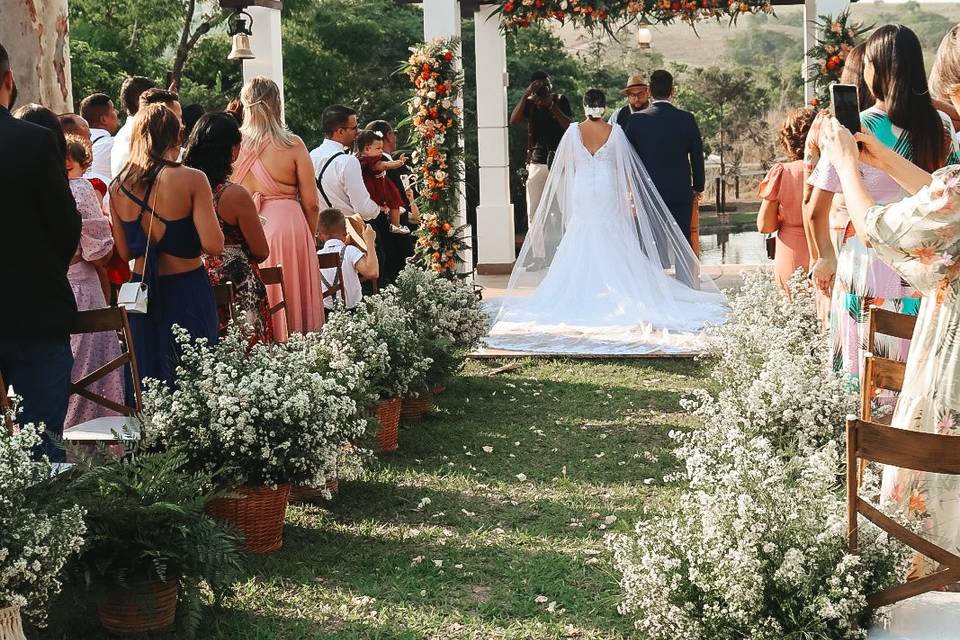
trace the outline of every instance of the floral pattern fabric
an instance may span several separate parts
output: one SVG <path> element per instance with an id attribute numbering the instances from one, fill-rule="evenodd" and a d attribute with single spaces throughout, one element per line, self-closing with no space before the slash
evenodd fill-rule
<path id="1" fill-rule="evenodd" d="M 960 268 L 960 169 L 960 165 L 937 171 L 931 184 L 912 197 L 891 205 L 874 207 L 867 215 L 867 233 L 877 255 L 923 296 L 907 366 L 905 383 L 892 418 L 892 425 L 904 429 L 947 435 L 960 435 L 960 287 L 957 278 Z M 887 466 L 884 471 L 880 502 L 889 510 L 909 513 L 922 517 L 924 537 L 954 553 L 960 553 L 960 476 L 929 473 Z M 930 573 L 936 568 L 931 561 L 918 555 L 911 570 L 914 577 Z"/>
<path id="2" fill-rule="evenodd" d="M 204 261 L 212 286 L 232 281 L 235 294 L 234 317 L 251 342 L 274 342 L 273 328 L 266 288 L 260 277 L 258 265 L 252 257 L 248 246 L 240 228 L 225 222 L 219 217 L 219 207 L 220 197 L 225 187 L 231 183 L 227 182 L 219 186 L 214 195 L 214 203 L 225 241 L 224 252 L 219 256 L 205 256 Z M 223 309 L 218 309 L 220 330 L 222 335 L 229 319 Z"/>

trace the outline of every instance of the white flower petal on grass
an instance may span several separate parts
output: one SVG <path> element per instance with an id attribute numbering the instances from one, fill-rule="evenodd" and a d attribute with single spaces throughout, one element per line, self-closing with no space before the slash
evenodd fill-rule
<path id="1" fill-rule="evenodd" d="M 483 446 L 482 449 L 485 453 L 492 453 L 494 450 L 495 449 L 491 446 Z"/>
<path id="2" fill-rule="evenodd" d="M 441 568 L 443 565 L 443 560 L 441 559 L 436 559 L 432 560 L 433 564 L 438 568 Z"/>
<path id="3" fill-rule="evenodd" d="M 527 476 L 523 473 L 520 473 L 515 476 L 519 481 L 524 482 L 527 480 Z"/>
<path id="4" fill-rule="evenodd" d="M 544 604 L 548 602 L 549 598 L 542 594 L 535 597 L 535 602 L 538 604 Z"/>

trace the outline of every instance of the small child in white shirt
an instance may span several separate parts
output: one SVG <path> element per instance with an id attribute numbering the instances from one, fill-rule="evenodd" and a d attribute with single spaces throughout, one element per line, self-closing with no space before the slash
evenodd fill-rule
<path id="1" fill-rule="evenodd" d="M 362 291 L 360 277 L 376 279 L 379 275 L 379 268 L 376 254 L 374 250 L 376 233 L 370 225 L 366 225 L 361 236 L 369 250 L 365 253 L 353 244 L 347 244 L 347 224 L 344 214 L 338 209 L 330 208 L 319 212 L 318 233 L 324 244 L 318 254 L 338 253 L 340 257 L 343 282 L 342 296 L 338 294 L 331 297 L 324 297 L 324 305 L 327 315 L 341 304 L 348 310 L 352 309 L 362 300 Z M 320 269 L 322 288 L 324 292 L 335 285 L 337 274 L 335 268 Z"/>

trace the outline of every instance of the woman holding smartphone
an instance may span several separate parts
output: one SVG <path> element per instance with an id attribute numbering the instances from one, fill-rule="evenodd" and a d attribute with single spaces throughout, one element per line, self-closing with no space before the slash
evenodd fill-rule
<path id="1" fill-rule="evenodd" d="M 830 325 L 834 348 L 834 367 L 849 374 L 852 392 L 859 391 L 869 308 L 874 305 L 902 313 L 917 315 L 921 295 L 893 269 L 885 264 L 852 225 L 847 226 L 838 258 L 834 250 L 829 224 L 830 194 L 845 193 L 836 169 L 828 157 L 823 157 L 809 179 L 816 189 L 808 207 L 812 230 L 813 251 L 818 258 L 812 270 L 817 286 L 824 294 L 831 295 Z M 864 81 L 876 100 L 875 105 L 859 114 L 862 128 L 886 147 L 929 172 L 957 160 L 952 125 L 949 119 L 934 108 L 929 94 L 920 41 L 911 30 L 899 25 L 887 25 L 875 31 L 866 43 L 863 71 Z M 874 201 L 883 204 L 901 200 L 903 192 L 899 184 L 881 168 L 862 165 L 863 180 Z M 880 337 L 877 344 L 884 357 L 900 360 L 906 359 L 909 341 Z M 891 407 L 894 399 L 886 398 L 879 403 Z"/>
<path id="2" fill-rule="evenodd" d="M 870 243 L 873 252 L 923 295 L 906 369 L 904 384 L 891 421 L 894 427 L 951 436 L 960 436 L 960 300 L 960 166 L 951 166 L 929 175 L 872 136 L 860 134 L 855 139 L 832 119 L 825 124 L 823 148 L 837 169 L 856 233 Z M 960 551 L 960 476 L 928 473 L 888 466 L 884 468 L 880 505 L 890 512 L 907 512 L 922 519 L 922 536 L 953 553 Z M 960 107 L 960 24 L 948 32 L 939 49 L 936 68 L 937 79 L 955 106 Z M 867 189 L 859 169 L 864 162 L 889 174 L 910 196 L 880 207 Z M 907 577 L 917 578 L 935 571 L 937 563 L 916 554 Z M 859 153 L 855 142 L 860 142 L 864 150 Z"/>

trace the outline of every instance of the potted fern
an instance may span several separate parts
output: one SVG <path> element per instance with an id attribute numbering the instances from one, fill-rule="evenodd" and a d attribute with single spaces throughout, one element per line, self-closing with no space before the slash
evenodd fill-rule
<path id="1" fill-rule="evenodd" d="M 418 421 L 432 409 L 434 397 L 460 369 L 468 352 L 476 347 L 487 331 L 487 318 L 473 289 L 465 281 L 448 279 L 412 264 L 401 271 L 395 283 L 386 289 L 383 294 L 392 306 L 404 310 L 425 356 L 430 358 L 431 364 L 419 386 L 414 386 L 403 400 L 402 417 L 409 420 Z"/>
<path id="2" fill-rule="evenodd" d="M 216 519 L 230 523 L 244 536 L 243 551 L 270 553 L 282 547 L 285 512 L 292 485 L 323 487 L 336 456 L 345 443 L 364 432 L 366 424 L 357 402 L 360 368 L 336 367 L 304 339 L 294 338 L 286 344 L 250 344 L 238 329 L 232 330 L 215 346 L 192 342 L 181 332 L 181 357 L 173 390 L 156 383 L 148 384 L 143 399 L 149 447 L 159 449 L 190 443 L 185 450 L 188 469 L 216 474 L 221 487 L 229 493 L 210 502 L 209 509 Z"/>
<path id="3" fill-rule="evenodd" d="M 69 559 L 78 552 L 83 542 L 84 525 L 83 510 L 66 499 L 57 481 L 51 481 L 51 465 L 45 460 L 34 460 L 31 451 L 40 444 L 42 429 L 23 424 L 15 434 L 5 427 L 0 413 L 0 638 L 7 640 L 24 640 L 21 615 L 38 625 L 45 624 L 47 601 L 61 590 L 60 576 Z"/>
<path id="4" fill-rule="evenodd" d="M 86 542 L 75 566 L 75 574 L 92 595 L 100 622 L 110 632 L 120 634 L 144 633 L 172 626 L 179 614 L 185 637 L 193 636 L 200 619 L 201 608 L 200 585 L 202 581 L 218 595 L 229 587 L 234 570 L 239 568 L 235 534 L 217 524 L 205 511 L 210 499 L 213 475 L 185 470 L 188 457 L 181 448 L 153 453 L 134 452 L 123 457 L 113 457 L 100 464 L 85 469 L 70 486 L 74 499 L 85 510 Z"/>
<path id="5" fill-rule="evenodd" d="M 380 428 L 377 435 L 378 447 L 385 452 L 398 449 L 398 432 L 401 398 L 425 382 L 431 360 L 423 352 L 409 318 L 402 308 L 396 306 L 395 299 L 376 295 L 364 299 L 350 314 L 335 314 L 322 330 L 320 340 L 329 351 L 346 355 L 349 360 L 363 365 L 363 375 L 369 390 L 369 399 L 374 403 Z"/>

